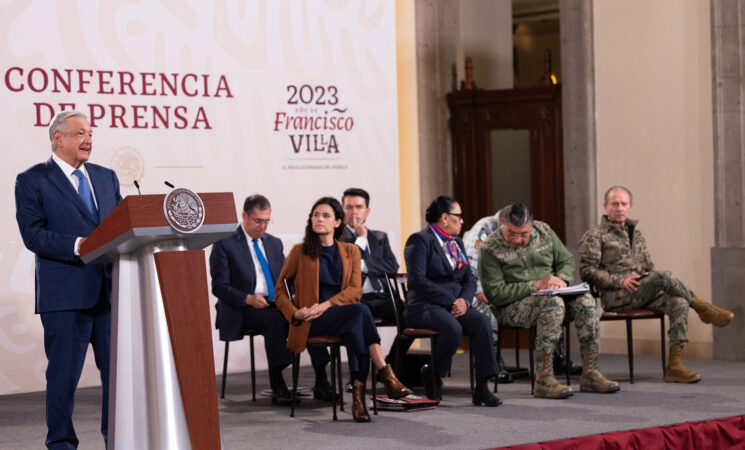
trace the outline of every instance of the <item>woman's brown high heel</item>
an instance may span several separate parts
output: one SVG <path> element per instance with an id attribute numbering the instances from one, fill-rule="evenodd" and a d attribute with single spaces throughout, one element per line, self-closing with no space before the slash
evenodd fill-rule
<path id="1" fill-rule="evenodd" d="M 393 399 L 399 399 L 404 397 L 413 393 L 413 391 L 408 388 L 399 381 L 395 375 L 390 364 L 385 364 L 387 365 L 377 371 L 377 380 L 385 385 L 386 391 L 388 396 Z"/>
<path id="2" fill-rule="evenodd" d="M 352 409 L 354 422 L 370 422 L 370 417 L 366 407 L 365 396 L 365 384 L 358 380 L 354 380 L 353 385 L 353 402 Z"/>

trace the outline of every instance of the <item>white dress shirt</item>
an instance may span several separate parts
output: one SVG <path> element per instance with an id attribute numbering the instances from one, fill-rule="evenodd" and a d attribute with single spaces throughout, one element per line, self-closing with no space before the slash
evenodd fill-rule
<path id="1" fill-rule="evenodd" d="M 268 296 L 268 288 L 264 273 L 256 253 L 254 249 L 253 240 L 246 232 L 242 224 L 241 225 L 241 229 L 246 237 L 247 242 L 254 266 L 256 276 L 255 279 L 256 281 L 253 295 Z M 268 258 L 261 239 L 257 239 L 258 245 L 268 263 Z"/>
<path id="2" fill-rule="evenodd" d="M 347 227 L 352 233 L 356 238 L 354 244 L 359 247 L 361 251 L 368 250 L 369 246 L 369 240 L 365 237 L 359 237 L 354 229 L 348 225 L 346 225 Z M 363 293 L 369 293 L 376 292 L 372 286 L 370 281 L 369 276 L 366 276 L 362 286 Z M 361 258 L 361 272 L 366 274 L 368 273 L 368 269 L 364 258 Z"/>
<path id="3" fill-rule="evenodd" d="M 79 178 L 73 174 L 75 168 L 61 159 L 53 152 L 52 157 L 53 161 L 59 166 L 67 178 L 71 183 L 76 192 L 78 192 L 79 184 Z M 88 183 L 94 203 L 98 209 L 94 189 L 84 163 L 79 168 L 84 175 Z M 77 237 L 74 243 L 74 254 L 79 256 L 78 245 L 82 237 Z"/>

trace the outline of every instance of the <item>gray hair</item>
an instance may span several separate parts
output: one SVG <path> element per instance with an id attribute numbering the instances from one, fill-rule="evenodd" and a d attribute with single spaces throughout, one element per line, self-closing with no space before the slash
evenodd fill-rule
<path id="1" fill-rule="evenodd" d="M 508 207 L 506 212 L 503 216 L 503 210 L 500 210 L 500 217 L 504 219 L 504 222 L 519 227 L 524 225 L 533 223 L 533 213 L 528 206 L 522 203 L 516 203 L 518 204 L 513 204 Z"/>
<path id="2" fill-rule="evenodd" d="M 55 152 L 56 148 L 56 144 L 53 138 L 54 132 L 60 130 L 65 124 L 68 119 L 72 117 L 82 117 L 88 120 L 86 115 L 78 111 L 74 110 L 69 110 L 60 112 L 53 117 L 49 126 L 49 137 L 51 144 L 52 152 Z"/>
<path id="3" fill-rule="evenodd" d="M 610 193 L 614 190 L 618 189 L 623 190 L 628 194 L 630 203 L 633 203 L 633 195 L 631 191 L 627 188 L 623 186 L 619 185 L 613 185 L 615 186 L 611 186 L 606 192 L 605 191 L 603 204 L 607 204 Z"/>
<path id="4" fill-rule="evenodd" d="M 496 218 L 498 222 L 505 219 L 510 210 L 512 205 L 508 203 L 508 205 L 502 208 L 495 214 L 495 218 Z"/>

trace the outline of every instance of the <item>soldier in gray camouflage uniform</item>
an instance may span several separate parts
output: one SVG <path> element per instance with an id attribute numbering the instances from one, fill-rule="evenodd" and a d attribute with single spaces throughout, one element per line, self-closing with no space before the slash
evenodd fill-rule
<path id="1" fill-rule="evenodd" d="M 503 210 L 509 209 L 509 205 L 492 216 L 485 217 L 477 221 L 472 228 L 463 234 L 463 240 L 469 262 L 470 269 L 477 278 L 476 293 L 471 303 L 471 307 L 490 318 L 490 322 L 494 335 L 495 341 L 497 340 L 498 324 L 490 308 L 482 287 L 480 279 L 478 279 L 478 255 L 479 249 L 484 240 L 497 229 L 499 228 L 499 217 Z"/>
<path id="2" fill-rule="evenodd" d="M 704 323 L 711 323 L 720 327 L 728 324 L 733 317 L 733 313 L 717 307 L 699 298 L 679 280 L 666 271 L 656 270 L 642 235 L 636 226 L 637 221 L 628 219 L 633 203 L 632 193 L 626 188 L 621 186 L 613 186 L 606 191 L 603 205 L 606 211 L 599 225 L 586 232 L 581 239 L 579 252 L 581 277 L 598 290 L 604 309 L 611 312 L 620 312 L 634 309 L 645 308 L 661 312 L 669 316 L 670 357 L 665 370 L 665 381 L 689 383 L 700 381 L 700 375 L 689 370 L 682 363 L 682 351 L 687 341 L 687 322 L 689 307 L 697 312 Z"/>
<path id="3" fill-rule="evenodd" d="M 514 204 L 501 219 L 501 228 L 489 236 L 482 244 L 479 251 L 479 274 L 484 291 L 499 322 L 509 326 L 526 327 L 536 326 L 536 353 L 538 365 L 534 387 L 534 396 L 545 398 L 565 398 L 573 394 L 571 387 L 559 383 L 554 377 L 552 356 L 561 333 L 561 326 L 566 313 L 575 323 L 584 360 L 580 386 L 580 391 L 608 393 L 619 391 L 618 383 L 606 379 L 598 370 L 598 324 L 602 310 L 591 295 L 586 294 L 563 297 L 559 296 L 531 295 L 535 290 L 563 288 L 573 279 L 574 258 L 547 224 L 533 220 L 532 211 L 523 204 Z"/>

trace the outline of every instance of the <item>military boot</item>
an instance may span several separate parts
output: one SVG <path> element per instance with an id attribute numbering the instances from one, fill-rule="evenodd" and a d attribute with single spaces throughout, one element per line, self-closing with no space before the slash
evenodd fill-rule
<path id="1" fill-rule="evenodd" d="M 553 357 L 552 353 L 536 352 L 536 356 L 538 360 L 538 369 L 535 376 L 534 391 L 534 396 L 538 398 L 562 399 L 572 396 L 573 392 L 571 386 L 562 385 L 555 379 L 553 369 Z"/>
<path id="2" fill-rule="evenodd" d="M 668 363 L 665 369 L 664 382 L 688 383 L 692 383 L 700 381 L 701 377 L 699 374 L 691 371 L 683 365 L 682 361 L 683 345 L 672 345 L 670 348 L 670 354 Z"/>
<path id="3" fill-rule="evenodd" d="M 609 380 L 603 376 L 599 370 L 598 363 L 598 355 L 597 350 L 591 350 L 586 347 L 582 347 L 581 351 L 583 358 L 583 363 L 580 387 L 580 392 L 609 393 L 613 393 L 619 391 L 620 387 L 617 382 Z"/>
<path id="4" fill-rule="evenodd" d="M 717 327 L 723 327 L 729 324 L 734 316 L 733 312 L 720 308 L 698 297 L 694 297 L 691 307 L 697 312 L 702 322 L 708 324 L 710 323 Z"/>

